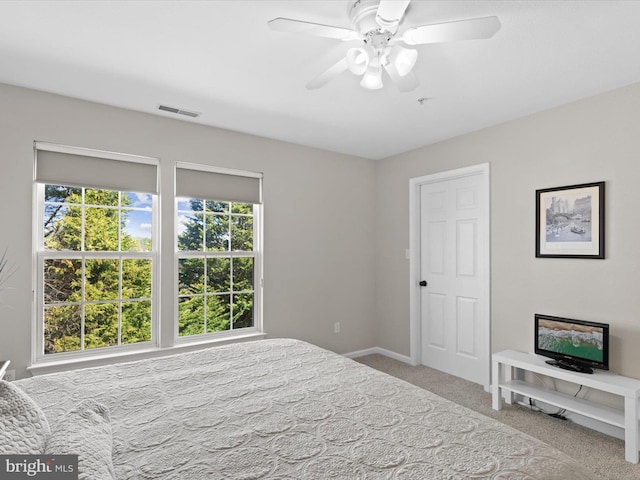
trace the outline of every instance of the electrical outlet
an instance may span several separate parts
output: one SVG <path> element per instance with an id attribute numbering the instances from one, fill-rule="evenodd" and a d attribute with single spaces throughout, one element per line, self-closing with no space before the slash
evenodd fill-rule
<path id="1" fill-rule="evenodd" d="M 5 372 L 5 376 L 4 380 L 9 381 L 7 382 L 15 381 L 15 370 L 8 370 Z"/>
<path id="2" fill-rule="evenodd" d="M 341 329 L 341 327 L 340 322 L 335 322 L 334 325 L 334 333 L 340 333 Z"/>

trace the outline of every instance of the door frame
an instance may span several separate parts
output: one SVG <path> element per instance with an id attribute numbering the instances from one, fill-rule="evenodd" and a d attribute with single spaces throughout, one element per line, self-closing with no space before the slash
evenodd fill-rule
<path id="1" fill-rule="evenodd" d="M 422 364 L 421 339 L 422 328 L 421 323 L 421 300 L 419 291 L 421 250 L 420 233 L 421 212 L 420 207 L 420 187 L 425 184 L 436 183 L 474 175 L 481 175 L 486 193 L 481 207 L 484 219 L 481 226 L 482 238 L 485 251 L 483 257 L 484 267 L 484 309 L 482 313 L 483 322 L 480 326 L 487 333 L 484 347 L 486 356 L 483 360 L 483 384 L 486 391 L 490 391 L 491 355 L 491 274 L 490 270 L 491 262 L 490 223 L 491 203 L 490 176 L 490 163 L 485 163 L 409 179 L 410 187 L 409 212 L 410 219 L 409 256 L 410 260 L 409 273 L 410 315 L 410 357 L 412 365 L 418 365 Z"/>

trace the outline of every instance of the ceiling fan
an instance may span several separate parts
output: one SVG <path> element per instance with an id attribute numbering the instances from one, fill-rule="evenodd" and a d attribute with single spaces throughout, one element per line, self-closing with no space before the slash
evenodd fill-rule
<path id="1" fill-rule="evenodd" d="M 499 19 L 493 16 L 406 28 L 401 34 L 398 28 L 403 21 L 411 0 L 357 0 L 349 9 L 351 28 L 333 26 L 286 18 L 275 18 L 267 23 L 273 30 L 290 33 L 300 33 L 347 41 L 360 41 L 362 45 L 347 49 L 346 56 L 306 84 L 306 89 L 316 89 L 322 87 L 335 77 L 348 70 L 362 78 L 360 85 L 368 89 L 382 89 L 382 71 L 384 70 L 401 92 L 407 92 L 416 88 L 419 82 L 413 70 L 418 54 L 417 49 L 405 48 L 402 44 L 411 46 L 464 40 L 485 39 L 492 37 L 501 27 Z"/>

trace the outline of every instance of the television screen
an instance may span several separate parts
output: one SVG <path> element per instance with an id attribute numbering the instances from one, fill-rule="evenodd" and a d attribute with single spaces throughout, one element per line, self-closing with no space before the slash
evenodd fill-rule
<path id="1" fill-rule="evenodd" d="M 608 342 L 609 326 L 603 323 L 593 322 L 535 314 L 535 353 L 555 359 L 557 363 L 551 363 L 557 366 L 579 371 L 588 370 L 592 368 L 608 369 Z"/>

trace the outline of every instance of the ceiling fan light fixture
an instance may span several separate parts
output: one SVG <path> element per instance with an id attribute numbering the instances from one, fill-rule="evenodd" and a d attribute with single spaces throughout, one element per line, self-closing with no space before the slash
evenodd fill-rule
<path id="1" fill-rule="evenodd" d="M 356 75 L 363 75 L 367 70 L 369 63 L 369 56 L 365 49 L 361 48 L 352 48 L 347 51 L 346 58 L 349 70 Z"/>
<path id="2" fill-rule="evenodd" d="M 412 0 L 353 0 L 348 12 L 352 28 L 347 28 L 279 17 L 268 21 L 269 27 L 277 31 L 295 33 L 302 33 L 345 41 L 358 40 L 365 44 L 358 48 L 350 48 L 340 60 L 307 83 L 306 87 L 311 90 L 325 86 L 330 80 L 347 71 L 362 77 L 360 85 L 368 89 L 382 89 L 382 68 L 387 73 L 392 82 L 401 93 L 413 91 L 419 84 L 418 76 L 413 72 L 417 59 L 418 53 L 415 49 L 400 47 L 399 43 L 410 46 L 491 38 L 501 27 L 501 23 L 497 16 L 484 17 L 410 27 L 400 34 L 399 27 L 404 20 Z"/>
<path id="3" fill-rule="evenodd" d="M 393 63 L 398 73 L 401 77 L 406 76 L 410 72 L 411 72 L 417 61 L 417 50 L 413 49 L 407 49 L 400 46 L 395 46 L 392 52 L 389 61 Z"/>
<path id="4" fill-rule="evenodd" d="M 368 89 L 373 90 L 381 89 L 383 87 L 382 78 L 382 69 L 380 65 L 374 66 L 370 63 L 360 83 L 361 86 Z"/>

